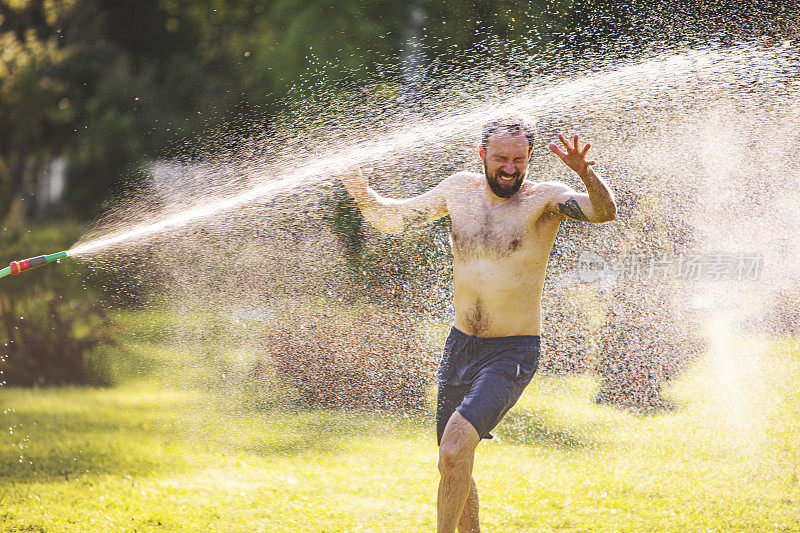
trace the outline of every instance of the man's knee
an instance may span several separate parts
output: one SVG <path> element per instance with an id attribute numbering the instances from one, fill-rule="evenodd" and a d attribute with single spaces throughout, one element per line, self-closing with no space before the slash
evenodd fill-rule
<path id="1" fill-rule="evenodd" d="M 438 469 L 442 474 L 455 472 L 461 470 L 466 470 L 468 471 L 473 459 L 473 455 L 474 451 L 462 447 L 452 446 L 447 446 L 443 444 L 439 451 Z"/>
<path id="2" fill-rule="evenodd" d="M 462 470 L 470 471 L 473 460 L 475 449 L 480 440 L 476 430 L 460 413 L 455 412 L 449 421 L 439 448 L 439 456 L 438 469 L 443 474 L 456 472 Z"/>

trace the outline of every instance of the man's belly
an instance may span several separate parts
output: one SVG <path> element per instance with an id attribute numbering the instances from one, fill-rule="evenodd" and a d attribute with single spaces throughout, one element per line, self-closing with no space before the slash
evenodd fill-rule
<path id="1" fill-rule="evenodd" d="M 454 303 L 456 314 L 455 327 L 465 333 L 481 337 L 495 337 L 519 335 L 539 335 L 541 327 L 541 298 L 544 274 L 543 269 L 531 268 L 529 262 L 527 268 L 514 262 L 499 265 L 497 261 L 480 260 L 454 264 Z"/>

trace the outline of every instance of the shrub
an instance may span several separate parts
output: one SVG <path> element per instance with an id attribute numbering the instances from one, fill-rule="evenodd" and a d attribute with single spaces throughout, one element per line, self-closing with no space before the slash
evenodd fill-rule
<path id="1" fill-rule="evenodd" d="M 666 216 L 660 197 L 647 193 L 635 197 L 635 206 L 629 216 L 621 217 L 628 222 L 623 241 L 619 243 L 615 276 L 598 336 L 598 353 L 595 371 L 601 382 L 596 401 L 637 412 L 646 412 L 675 408 L 662 394 L 664 386 L 683 372 L 706 347 L 699 315 L 691 307 L 689 296 L 694 287 L 681 280 L 668 264 L 677 261 L 677 253 L 693 242 L 693 232 L 679 221 Z M 656 258 L 667 261 L 667 269 L 662 271 L 649 266 L 646 262 Z"/>
<path id="2" fill-rule="evenodd" d="M 777 293 L 769 295 L 764 310 L 755 319 L 748 317 L 747 323 L 743 325 L 744 329 L 757 331 L 776 336 L 800 336 L 800 287 L 795 286 L 782 289 Z"/>
<path id="3" fill-rule="evenodd" d="M 592 299 L 597 297 L 583 295 L 580 290 L 572 288 L 552 288 L 545 290 L 542 299 L 542 356 L 539 366 L 539 372 L 557 375 L 588 372 L 594 368 L 596 352 L 596 325 L 593 319 Z"/>
<path id="4" fill-rule="evenodd" d="M 2 381 L 12 385 L 30 386 L 35 385 L 91 384 L 102 385 L 109 384 L 108 371 L 102 367 L 102 362 L 91 359 L 91 350 L 102 345 L 117 345 L 111 334 L 113 328 L 109 318 L 100 306 L 76 302 L 65 303 L 61 296 L 54 294 L 48 300 L 37 298 L 16 301 L 4 296 L 0 298 L 0 328 L 4 342 L 2 354 Z"/>
<path id="5" fill-rule="evenodd" d="M 692 318 L 692 312 L 675 296 L 676 287 L 669 283 L 635 287 L 621 282 L 614 289 L 610 306 L 600 330 L 598 361 L 595 371 L 601 382 L 596 402 L 641 411 L 668 409 L 673 406 L 660 395 L 664 385 L 682 372 L 700 352 L 706 348 L 697 320 Z"/>
<path id="6" fill-rule="evenodd" d="M 398 311 L 366 306 L 355 309 L 341 309 L 307 306 L 281 309 L 262 338 L 279 380 L 296 388 L 305 403 L 318 406 L 397 410 L 425 408 L 428 386 L 433 378 L 437 360 L 436 353 L 428 344 L 413 318 Z"/>

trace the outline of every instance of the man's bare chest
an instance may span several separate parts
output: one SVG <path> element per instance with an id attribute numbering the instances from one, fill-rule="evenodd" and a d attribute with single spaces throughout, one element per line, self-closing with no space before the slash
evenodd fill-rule
<path id="1" fill-rule="evenodd" d="M 458 261 L 468 261 L 476 259 L 483 259 L 524 262 L 530 259 L 538 260 L 541 253 L 548 254 L 558 227 L 558 221 L 545 212 L 545 199 L 540 197 L 532 188 L 524 187 L 517 196 L 502 202 L 490 202 L 487 198 L 482 186 L 466 189 L 448 199 L 448 210 L 451 218 L 452 228 L 451 235 L 454 257 Z"/>
<path id="2" fill-rule="evenodd" d="M 466 259 L 478 257 L 509 257 L 522 251 L 529 243 L 531 236 L 526 221 L 516 217 L 488 213 L 484 210 L 477 210 L 471 213 L 462 213 L 460 217 L 451 215 L 452 223 L 452 241 L 454 254 L 459 258 Z"/>

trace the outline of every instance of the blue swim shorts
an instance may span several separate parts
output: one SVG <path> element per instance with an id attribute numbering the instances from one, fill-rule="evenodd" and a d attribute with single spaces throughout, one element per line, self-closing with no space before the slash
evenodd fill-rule
<path id="1" fill-rule="evenodd" d="M 482 338 L 466 334 L 453 327 L 446 341 L 443 355 L 438 370 L 437 421 L 437 442 L 441 444 L 442 435 L 449 419 L 456 410 L 475 428 L 481 438 L 492 439 L 490 432 L 517 401 L 537 370 L 540 354 L 540 336 L 533 335 Z"/>

